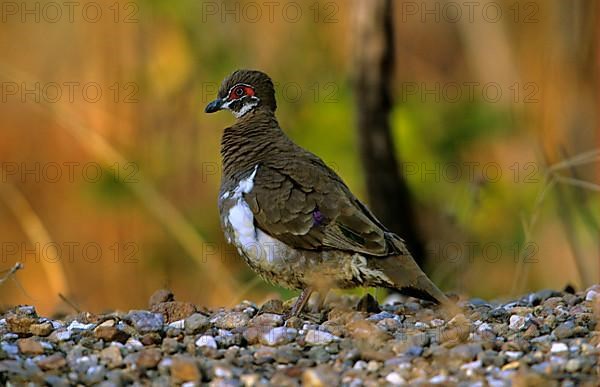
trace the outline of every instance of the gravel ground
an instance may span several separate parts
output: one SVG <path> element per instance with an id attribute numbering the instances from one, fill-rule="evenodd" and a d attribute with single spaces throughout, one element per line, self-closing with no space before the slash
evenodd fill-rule
<path id="1" fill-rule="evenodd" d="M 129 384 L 144 385 L 275 385 L 282 386 L 303 384 L 312 386 L 345 385 L 479 385 L 484 386 L 527 385 L 598 385 L 600 338 L 597 321 L 600 310 L 600 285 L 576 294 L 546 290 L 526 295 L 518 300 L 507 303 L 488 302 L 477 299 L 459 302 L 462 312 L 453 317 L 427 303 L 408 299 L 389 299 L 380 306 L 369 295 L 361 299 L 345 296 L 330 297 L 323 312 L 285 320 L 282 315 L 290 305 L 274 299 L 261 306 L 246 301 L 231 309 L 207 310 L 189 303 L 174 301 L 172 294 L 164 289 L 151 296 L 149 309 L 101 315 L 83 313 L 63 319 L 40 318 L 32 306 L 20 306 L 0 315 L 0 383 L 19 386 L 27 382 L 56 386 L 82 384 L 87 385 L 116 386 Z"/>

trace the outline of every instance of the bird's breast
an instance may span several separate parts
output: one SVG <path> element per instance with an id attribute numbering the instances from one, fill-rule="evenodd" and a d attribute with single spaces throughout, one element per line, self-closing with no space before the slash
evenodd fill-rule
<path id="1" fill-rule="evenodd" d="M 244 197 L 244 194 L 250 193 L 254 187 L 254 179 L 259 167 L 257 164 L 250 174 L 240 180 L 235 184 L 233 189 L 222 192 L 219 198 L 221 210 L 221 214 L 222 222 L 225 234 L 229 243 L 233 243 L 237 247 L 238 251 L 253 268 L 259 269 L 272 270 L 272 266 L 277 265 L 287 246 L 278 240 L 273 238 L 258 228 L 254 222 L 254 215 Z"/>

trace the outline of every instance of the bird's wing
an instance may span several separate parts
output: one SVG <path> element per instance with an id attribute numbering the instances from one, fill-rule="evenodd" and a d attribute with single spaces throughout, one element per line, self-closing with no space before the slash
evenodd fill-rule
<path id="1" fill-rule="evenodd" d="M 377 256 L 388 256 L 396 247 L 386 239 L 387 232 L 374 216 L 350 191 L 338 175 L 315 156 L 303 154 L 304 157 L 286 159 L 278 162 L 261 163 L 254 179 L 253 189 L 243 196 L 254 214 L 255 223 L 260 229 L 290 246 L 298 249 L 315 250 L 337 249 Z"/>

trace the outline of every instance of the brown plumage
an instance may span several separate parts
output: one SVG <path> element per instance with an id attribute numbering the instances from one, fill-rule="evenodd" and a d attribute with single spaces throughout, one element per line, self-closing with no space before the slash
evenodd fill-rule
<path id="1" fill-rule="evenodd" d="M 331 287 L 348 288 L 359 286 L 372 286 L 392 288 L 402 293 L 440 303 L 447 303 L 448 299 L 427 277 L 414 261 L 401 238 L 387 230 L 365 206 L 352 193 L 340 177 L 319 158 L 292 142 L 281 129 L 275 117 L 276 104 L 273 83 L 267 75 L 258 71 L 238 70 L 224 80 L 216 100 L 207 106 L 206 113 L 228 108 L 238 119 L 234 125 L 224 130 L 221 150 L 223 162 L 222 182 L 219 197 L 219 206 L 222 225 L 228 240 L 236 245 L 241 255 L 251 267 L 267 280 L 285 287 L 304 290 L 293 309 L 292 314 L 299 313 L 313 290 L 324 291 Z"/>

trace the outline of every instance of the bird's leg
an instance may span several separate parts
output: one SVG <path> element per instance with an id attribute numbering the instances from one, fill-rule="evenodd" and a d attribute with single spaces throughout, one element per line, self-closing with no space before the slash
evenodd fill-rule
<path id="1" fill-rule="evenodd" d="M 308 287 L 304 289 L 303 288 L 302 292 L 296 301 L 293 305 L 290 312 L 289 313 L 286 317 L 298 316 L 302 311 L 305 305 L 308 301 L 313 291 L 312 287 Z"/>

